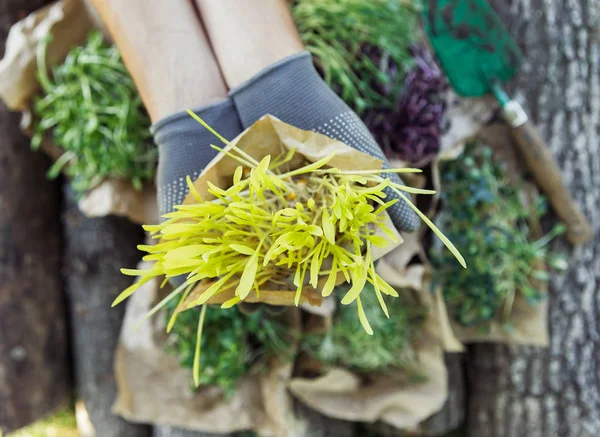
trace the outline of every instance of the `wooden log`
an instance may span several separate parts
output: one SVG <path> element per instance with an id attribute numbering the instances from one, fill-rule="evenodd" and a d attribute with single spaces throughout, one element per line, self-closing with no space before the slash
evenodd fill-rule
<path id="1" fill-rule="evenodd" d="M 302 423 L 305 428 L 302 433 L 298 433 L 300 437 L 355 437 L 355 423 L 336 419 L 321 414 L 311 409 L 296 399 L 294 401 L 294 413 L 298 422 Z"/>
<path id="2" fill-rule="evenodd" d="M 111 308 L 112 301 L 125 288 L 132 283 L 132 279 L 121 274 L 119 268 L 136 266 L 141 256 L 136 247 L 144 238 L 142 228 L 121 217 L 110 216 L 103 218 L 89 219 L 82 215 L 77 206 L 76 195 L 65 182 L 64 191 L 63 231 L 65 240 L 64 261 L 65 284 L 68 297 L 77 398 L 85 407 L 96 437 L 146 437 L 151 435 L 151 427 L 131 424 L 111 413 L 111 408 L 116 396 L 116 385 L 113 367 L 114 352 L 117 344 L 126 305 Z"/>
<path id="3" fill-rule="evenodd" d="M 598 235 L 600 219 L 600 157 L 599 150 L 600 114 L 600 2 L 593 0 L 564 1 L 560 0 L 493 0 L 493 4 L 524 51 L 526 63 L 520 75 L 509 91 L 526 106 L 559 163 L 565 181 L 594 228 L 595 239 L 590 243 L 572 250 L 562 238 L 551 245 L 554 250 L 569 253 L 569 268 L 564 274 L 553 274 L 550 283 L 549 310 L 550 345 L 548 349 L 483 344 L 470 347 L 468 355 L 469 393 L 467 430 L 471 437 L 590 437 L 600 435 L 600 344 L 598 330 L 600 315 L 600 239 Z"/>
<path id="4" fill-rule="evenodd" d="M 57 409 L 67 400 L 70 388 L 65 302 L 60 273 L 61 234 L 60 229 L 60 186 L 46 179 L 45 173 L 51 162 L 42 154 L 31 151 L 29 140 L 19 131 L 19 114 L 10 113 L 0 102 L 0 435 L 24 426 Z M 0 57 L 4 56 L 7 33 L 12 24 L 47 2 L 43 0 L 0 0 Z"/>
<path id="5" fill-rule="evenodd" d="M 445 360 L 448 372 L 448 398 L 445 404 L 441 410 L 423 422 L 420 427 L 422 431 L 423 435 L 434 437 L 445 435 L 449 432 L 458 428 L 463 424 L 465 418 L 466 396 L 464 354 L 454 353 L 452 354 L 446 354 Z"/>

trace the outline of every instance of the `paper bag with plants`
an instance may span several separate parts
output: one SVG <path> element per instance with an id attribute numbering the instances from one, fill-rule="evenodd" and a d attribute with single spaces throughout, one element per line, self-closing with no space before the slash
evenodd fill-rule
<path id="1" fill-rule="evenodd" d="M 548 269 L 562 270 L 566 262 L 560 255 L 548 251 L 547 244 L 564 230 L 559 224 L 545 233 L 541 230 L 540 217 L 545 214 L 546 205 L 534 186 L 525 182 L 519 160 L 507 134 L 501 127 L 488 127 L 485 137 L 468 145 L 458 158 L 441 164 L 441 208 L 435 220 L 444 233 L 454 242 L 469 264 L 469 269 L 456 269 L 439 244 L 434 243 L 429 252 L 433 266 L 433 288 L 443 296 L 454 333 L 462 342 L 493 341 L 547 346 L 547 291 Z"/>
<path id="2" fill-rule="evenodd" d="M 275 338 L 271 314 L 293 305 L 320 306 L 323 299 L 332 298 L 347 311 L 345 318 L 353 321 L 357 334 L 369 339 L 376 335 L 382 318 L 396 320 L 395 310 L 402 311 L 401 294 L 376 272 L 375 261 L 403 242 L 389 221 L 386 210 L 398 200 L 388 200 L 384 190 L 390 188 L 411 205 L 442 239 L 463 265 L 463 260 L 454 247 L 411 202 L 408 193 L 431 193 L 431 191 L 395 184 L 380 174 L 386 171 L 405 173 L 421 171 L 412 169 L 382 170 L 380 161 L 326 136 L 293 127 L 267 114 L 230 143 L 213 133 L 226 144 L 214 147 L 221 151 L 194 183 L 188 177 L 189 195 L 161 224 L 145 226 L 157 243 L 139 246 L 150 264 L 147 269 L 123 269 L 123 273 L 140 277 L 138 281 L 116 298 L 115 305 L 133 295 L 132 305 L 147 284 L 160 279 L 163 285 L 170 281 L 175 287 L 139 320 L 150 318 L 169 307 L 169 319 L 162 324 L 170 334 L 170 342 L 177 344 L 179 336 L 195 337 L 195 347 L 189 340 L 184 354 L 192 372 L 195 385 L 202 388 L 208 381 L 218 385 L 219 372 L 204 362 L 204 354 L 212 356 L 224 335 L 219 326 L 235 326 L 235 314 L 253 309 L 253 304 L 261 304 L 257 321 L 245 318 L 244 331 L 265 346 Z M 401 317 L 419 319 L 423 316 L 418 312 Z M 227 342 L 233 347 L 241 342 L 232 336 Z M 189 113 L 208 129 L 213 130 L 194 114 Z M 339 286 L 346 284 L 342 293 Z"/>
<path id="3" fill-rule="evenodd" d="M 10 109 L 23 112 L 22 129 L 32 137 L 32 148 L 45 150 L 56 162 L 48 171 L 48 178 L 55 178 L 62 172 L 68 177 L 73 188 L 80 196 L 80 208 L 87 216 L 123 215 L 138 223 L 156 222 L 158 218 L 153 183 L 157 154 L 148 130 L 150 122 L 137 90 L 122 61 L 119 52 L 97 29 L 83 0 L 61 0 L 37 11 L 14 25 L 8 36 L 5 56 L 0 62 L 0 97 Z"/>
<path id="4" fill-rule="evenodd" d="M 115 359 L 115 370 L 118 388 L 118 396 L 113 407 L 115 413 L 133 422 L 171 425 L 181 428 L 206 432 L 227 433 L 250 429 L 260 431 L 262 436 L 285 436 L 286 413 L 291 410 L 286 397 L 282 397 L 283 385 L 289 374 L 296 345 L 297 310 L 293 308 L 270 315 L 263 308 L 249 315 L 242 314 L 236 307 L 224 312 L 217 307 L 211 307 L 206 311 L 204 332 L 202 336 L 200 365 L 202 370 L 197 388 L 193 385 L 192 372 L 196 343 L 198 311 L 191 311 L 181 314 L 176 325 L 168 336 L 165 330 L 174 309 L 167 307 L 160 311 L 147 323 L 139 324 L 140 320 L 164 295 L 156 278 L 144 284 L 139 292 L 129 302 Z M 140 268 L 148 267 L 146 263 L 141 263 Z"/>
<path id="5" fill-rule="evenodd" d="M 365 290 L 364 300 L 374 332 L 373 336 L 366 335 L 353 316 L 351 306 L 338 306 L 333 314 L 323 317 L 305 314 L 303 318 L 303 335 L 295 373 L 290 385 L 291 392 L 300 400 L 323 414 L 346 420 L 371 422 L 382 421 L 399 429 L 417 430 L 420 423 L 442 407 L 447 397 L 447 374 L 444 361 L 443 327 L 438 323 L 438 312 L 426 284 L 426 266 L 417 260 L 422 249 L 417 234 L 406 235 L 404 243 L 381 259 L 376 268 L 379 275 L 397 291 L 400 297 L 389 302 L 389 318 L 368 301 L 376 298 Z M 336 291 L 343 294 L 343 286 Z"/>

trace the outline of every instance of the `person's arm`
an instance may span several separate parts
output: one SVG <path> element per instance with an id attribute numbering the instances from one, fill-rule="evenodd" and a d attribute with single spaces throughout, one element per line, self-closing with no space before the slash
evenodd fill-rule
<path id="1" fill-rule="evenodd" d="M 153 122 L 186 108 L 213 103 L 227 96 L 227 89 L 212 50 L 190 0 L 91 0 L 110 32 L 136 84 Z"/>
<path id="2" fill-rule="evenodd" d="M 156 179 L 158 204 L 161 216 L 173 210 L 174 206 L 182 203 L 187 193 L 186 177 L 196 178 L 217 153 L 210 145 L 215 139 L 213 134 L 192 118 L 185 110 L 190 108 L 226 138 L 233 139 L 243 130 L 233 102 L 227 95 L 227 89 L 209 42 L 194 9 L 192 0 L 91 0 L 114 39 L 130 72 L 153 122 L 151 131 L 159 151 L 159 160 Z"/>
<path id="3" fill-rule="evenodd" d="M 229 88 L 233 88 L 273 63 L 303 50 L 303 45 L 290 13 L 286 0 L 252 0 L 248 1 L 232 0 L 195 0 L 201 13 L 201 17 L 209 35 L 222 71 Z"/>
<path id="4" fill-rule="evenodd" d="M 389 162 L 363 122 L 331 89 L 322 79 L 313 64 L 312 56 L 304 50 L 286 0 L 196 0 L 203 20 L 225 78 L 231 90 L 229 94 L 235 104 L 242 127 L 247 128 L 263 116 L 269 114 L 301 129 L 314 131 L 343 142 L 360 151 L 381 160 L 385 169 L 390 167 Z M 409 205 L 388 187 L 386 193 L 389 199 L 398 199 L 397 203 L 387 211 L 399 231 L 415 231 L 419 226 L 419 218 Z M 394 183 L 402 184 L 399 176 L 394 173 L 386 174 Z"/>

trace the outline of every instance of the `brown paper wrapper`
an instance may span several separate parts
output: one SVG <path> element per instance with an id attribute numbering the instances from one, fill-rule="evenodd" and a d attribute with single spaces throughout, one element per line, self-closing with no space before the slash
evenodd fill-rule
<path id="1" fill-rule="evenodd" d="M 5 55 L 0 62 L 0 97 L 10 110 L 23 112 L 21 127 L 26 134 L 31 135 L 32 129 L 31 104 L 40 87 L 36 78 L 37 66 L 36 55 L 37 49 L 47 35 L 52 35 L 52 40 L 48 46 L 47 61 L 48 66 L 60 64 L 72 48 L 85 43 L 90 31 L 97 28 L 99 22 L 83 0 L 60 0 L 36 11 L 12 26 L 7 39 Z M 111 214 L 124 216 L 137 223 L 158 223 L 158 213 L 154 183 L 149 183 L 141 190 L 135 190 L 131 184 L 122 180 L 108 179 L 93 189 L 86 193 L 79 206 L 83 214 L 89 217 L 99 217 Z M 46 139 L 41 147 L 55 160 L 63 153 L 59 148 Z"/>
<path id="2" fill-rule="evenodd" d="M 350 370 L 339 367 L 333 367 L 317 378 L 313 379 L 296 377 L 290 382 L 290 390 L 298 398 L 312 408 L 326 415 L 344 420 L 374 422 L 380 420 L 400 429 L 417 431 L 420 423 L 443 407 L 447 397 L 447 373 L 444 360 L 444 351 L 446 347 L 444 336 L 454 337 L 452 333 L 447 331 L 447 327 L 440 324 L 435 300 L 426 286 L 426 266 L 422 264 L 408 264 L 410 260 L 422 250 L 417 236 L 409 233 L 402 244 L 380 260 L 376 268 L 379 275 L 391 285 L 406 292 L 413 292 L 422 306 L 426 309 L 426 317 L 419 335 L 414 346 L 418 368 L 424 379 L 414 382 L 391 374 L 370 374 L 368 380 Z M 326 320 L 320 329 L 327 329 Z M 311 363 L 306 363 L 307 368 L 311 368 Z"/>
<path id="3" fill-rule="evenodd" d="M 453 321 L 446 308 L 443 304 L 443 292 L 440 288 L 435 291 L 441 323 L 453 332 L 453 336 L 464 344 L 476 342 L 493 342 L 541 346 L 548 346 L 549 338 L 547 322 L 548 303 L 546 299 L 533 305 L 528 304 L 520 293 L 516 294 L 510 321 L 512 328 L 509 332 L 504 328 L 504 321 L 501 310 L 495 318 L 481 327 L 465 327 Z M 523 185 L 523 202 L 530 205 L 534 204 L 539 195 L 536 185 L 524 181 L 523 175 L 526 171 L 511 138 L 510 132 L 504 124 L 495 123 L 487 126 L 478 134 L 478 139 L 483 144 L 492 148 L 495 158 L 507 163 L 507 174 L 512 181 Z M 456 146 L 446 151 L 444 159 L 454 159 L 460 155 L 463 147 Z M 547 283 L 540 281 L 534 281 L 536 288 L 547 296 Z M 534 234 L 540 231 L 541 227 L 537 219 L 531 218 L 529 227 L 534 230 Z M 439 179 L 435 190 L 440 190 Z M 540 265 L 537 270 L 542 270 L 544 266 Z M 539 234 L 530 237 L 540 238 Z"/>
<path id="4" fill-rule="evenodd" d="M 199 177 L 193 184 L 204 201 L 215 198 L 208 191 L 208 181 L 224 190 L 231 186 L 234 172 L 240 163 L 225 154 L 235 146 L 259 161 L 269 154 L 273 158 L 292 149 L 296 149 L 296 154 L 289 164 L 290 170 L 301 167 L 306 161 L 315 162 L 336 153 L 328 165 L 343 170 L 372 170 L 381 169 L 382 161 L 354 149 L 344 143 L 315 132 L 299 129 L 268 114 L 260 119 L 236 138 L 217 156 L 210 162 Z M 266 286 L 258 297 L 253 290 L 245 300 L 247 302 L 261 302 L 274 305 L 286 306 L 294 305 L 295 288 L 290 280 L 290 289 L 284 289 L 279 285 Z M 403 240 L 395 229 L 386 213 L 389 228 L 395 232 L 397 241 L 395 244 L 383 233 L 379 234 L 391 243 L 385 248 L 373 248 L 373 258 L 377 260 L 401 244 Z M 322 300 L 320 292 L 307 284 L 302 290 L 301 303 L 320 307 Z M 194 288 L 186 300 L 180 305 L 180 310 L 188 309 L 213 282 L 202 282 Z M 209 304 L 220 304 L 234 297 L 234 290 L 227 292 L 219 293 L 208 301 Z M 184 204 L 197 203 L 191 192 L 185 199 Z M 340 275 L 338 284 L 342 282 L 344 276 Z M 322 281 L 326 281 L 326 276 Z"/>
<path id="5" fill-rule="evenodd" d="M 166 355 L 163 348 L 165 337 L 164 317 L 157 316 L 134 333 L 131 327 L 150 310 L 158 297 L 157 280 L 147 283 L 130 298 L 115 363 L 119 393 L 114 408 L 116 413 L 134 422 L 164 424 L 209 432 L 232 432 L 244 429 L 255 429 L 263 436 L 287 436 L 290 429 L 302 428 L 292 414 L 291 403 L 287 389 L 293 367 L 292 363 L 269 362 L 269 371 L 265 374 L 249 376 L 242 380 L 233 398 L 229 401 L 224 400 L 222 392 L 214 387 L 207 387 L 193 393 L 190 389 L 192 379 L 191 372 L 180 367 L 176 358 Z M 290 164 L 290 169 L 296 168 L 308 161 L 313 162 L 336 153 L 329 165 L 342 169 L 381 169 L 381 161 L 357 151 L 343 143 L 313 132 L 298 129 L 271 116 L 265 116 L 236 138 L 226 150 L 236 146 L 258 160 L 270 154 L 272 158 L 292 148 L 296 150 L 295 158 Z M 239 163 L 221 152 L 206 168 L 194 184 L 203 199 L 212 199 L 208 189 L 208 181 L 223 189 L 231 185 L 234 172 Z M 283 305 L 294 305 L 295 287 L 285 290 L 280 287 L 261 290 L 259 299 L 253 291 L 244 301 Z M 302 294 L 302 305 L 318 307 L 323 299 L 319 292 L 306 285 Z M 197 286 L 179 309 L 183 310 L 209 286 L 210 282 L 203 282 Z M 400 245 L 402 238 L 397 234 L 397 242 L 374 253 L 374 258 L 378 259 Z M 219 294 L 207 304 L 219 304 L 233 297 L 232 291 Z M 434 363 L 442 365 L 437 374 L 445 377 L 443 359 L 440 352 L 440 359 Z M 185 200 L 186 204 L 195 203 L 194 197 L 190 194 Z M 288 311 L 299 316 L 299 310 L 291 307 Z M 299 328 L 299 317 L 290 326 Z"/>
<path id="6" fill-rule="evenodd" d="M 213 386 L 201 387 L 195 392 L 192 388 L 192 371 L 181 367 L 176 357 L 166 354 L 164 346 L 166 339 L 165 313 L 161 311 L 134 331 L 136 325 L 162 296 L 159 291 L 160 281 L 156 279 L 146 284 L 129 299 L 115 358 L 115 369 L 118 391 L 117 398 L 113 406 L 113 412 L 132 422 L 174 426 L 185 429 L 214 433 L 227 433 L 250 429 L 258 431 L 262 437 L 287 437 L 285 430 L 292 412 L 290 400 L 286 393 L 286 384 L 291 375 L 292 362 L 283 363 L 273 359 L 268 362 L 264 372 L 251 372 L 239 382 L 236 392 L 227 401 L 221 389 Z M 299 309 L 288 308 L 290 329 L 299 329 Z M 140 263 L 139 268 L 149 268 L 149 263 Z"/>

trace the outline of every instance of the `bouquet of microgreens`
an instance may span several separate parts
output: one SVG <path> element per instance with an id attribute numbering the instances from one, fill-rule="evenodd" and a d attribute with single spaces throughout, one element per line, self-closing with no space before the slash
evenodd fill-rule
<path id="1" fill-rule="evenodd" d="M 502 309 L 502 319 L 506 327 L 510 328 L 510 315 L 515 298 L 518 293 L 532 306 L 543 297 L 532 281 L 548 279 L 548 274 L 538 266 L 546 264 L 559 269 L 564 268 L 564 260 L 549 253 L 546 246 L 557 235 L 564 231 L 562 225 L 558 225 L 545 236 L 535 241 L 529 241 L 528 219 L 533 215 L 537 218 L 544 213 L 543 205 L 524 205 L 519 196 L 519 188 L 509 182 L 505 170 L 497 160 L 493 160 L 491 148 L 477 148 L 471 145 L 460 159 L 448 163 L 444 166 L 442 176 L 444 209 L 439 218 L 440 227 L 451 238 L 470 261 L 470 268 L 466 270 L 455 268 L 451 259 L 436 245 L 431 249 L 435 281 L 440 284 L 452 318 L 464 326 L 482 325 L 494 318 Z"/>
<path id="2" fill-rule="evenodd" d="M 64 167 L 74 189 L 81 193 L 93 188 L 107 178 L 130 180 L 135 188 L 140 189 L 143 181 L 151 179 L 154 175 L 157 156 L 149 131 L 150 121 L 134 83 L 124 65 L 116 47 L 105 43 L 100 32 L 91 32 L 86 45 L 72 49 L 62 64 L 55 68 L 48 74 L 46 64 L 46 53 L 49 37 L 38 48 L 38 78 L 44 94 L 35 100 L 34 114 L 37 119 L 32 145 L 34 149 L 39 148 L 47 131 L 52 130 L 53 141 L 64 152 L 48 172 L 49 177 L 56 178 Z"/>
<path id="3" fill-rule="evenodd" d="M 418 34 L 419 1 L 413 0 L 299 0 L 292 10 L 293 16 L 304 45 L 314 55 L 316 65 L 321 71 L 327 83 L 357 112 L 376 107 L 393 107 L 403 84 L 404 74 L 411 64 L 409 45 L 414 42 Z"/>
<path id="4" fill-rule="evenodd" d="M 375 138 L 389 158 L 399 158 L 410 164 L 422 166 L 428 163 L 439 151 L 446 110 L 446 99 L 445 94 L 448 88 L 448 81 L 428 50 L 425 46 L 411 46 L 411 53 L 413 57 L 414 64 L 405 77 L 403 89 L 394 108 L 376 108 L 369 111 L 364 116 L 365 122 Z"/>
<path id="5" fill-rule="evenodd" d="M 167 220 L 158 225 L 144 226 L 160 242 L 139 247 L 148 254 L 143 259 L 155 262 L 150 270 L 122 270 L 124 274 L 140 276 L 140 280 L 119 295 L 113 304 L 123 301 L 149 280 L 163 275 L 166 279 L 185 276 L 185 281 L 150 311 L 149 317 L 173 299 L 179 297 L 179 305 L 167 327 L 171 329 L 179 312 L 202 305 L 197 332 L 200 339 L 207 303 L 222 303 L 222 308 L 229 308 L 255 295 L 257 302 L 267 290 L 295 288 L 293 303 L 298 306 L 305 289 L 319 290 L 321 296 L 329 296 L 337 284 L 346 281 L 351 286 L 340 302 L 345 305 L 356 302 L 359 321 L 367 333 L 373 335 L 360 295 L 368 282 L 386 317 L 389 313 L 383 295 L 398 297 L 398 293 L 375 272 L 374 249 L 398 240 L 386 223 L 386 211 L 397 200 L 386 201 L 385 189 L 389 188 L 410 205 L 440 238 L 465 267 L 464 260 L 448 239 L 412 203 L 406 193 L 433 193 L 429 190 L 417 189 L 394 183 L 380 174 L 386 172 L 421 172 L 417 169 L 381 170 L 381 162 L 325 136 L 295 128 L 268 116 L 260 120 L 232 143 L 228 142 L 194 114 L 189 113 L 228 145 L 226 149 L 213 146 L 222 153 L 205 170 L 195 185 L 187 178 L 190 194 L 187 201 L 165 216 Z M 340 154 L 331 153 L 315 162 L 309 162 L 292 147 L 285 151 L 284 144 L 301 146 L 310 139 L 322 154 L 324 149 L 323 142 L 335 146 Z M 255 145 L 262 140 L 261 129 L 267 132 L 286 132 L 294 141 L 270 140 L 273 148 L 257 146 L 259 157 L 252 156 L 241 144 Z M 379 168 L 347 170 L 327 165 L 332 162 L 348 166 L 349 156 L 356 158 L 352 165 L 364 167 L 365 163 L 377 163 Z M 231 178 L 219 174 L 219 166 L 235 169 Z M 274 158 L 264 151 L 284 150 Z M 195 352 L 199 355 L 200 342 Z"/>
<path id="6" fill-rule="evenodd" d="M 367 284 L 363 293 L 363 302 L 367 316 L 377 335 L 371 338 L 363 331 L 351 305 L 338 307 L 332 319 L 331 327 L 325 334 L 307 333 L 302 344 L 307 352 L 323 363 L 343 366 L 362 373 L 385 372 L 397 369 L 405 370 L 410 365 L 416 362 L 415 352 L 412 348 L 416 333 L 424 320 L 425 313 L 423 307 L 412 300 L 404 293 L 389 303 L 389 308 L 394 317 L 389 318 L 377 308 L 376 296 L 371 284 Z"/>
<path id="7" fill-rule="evenodd" d="M 290 337 L 287 327 L 280 317 L 270 315 L 262 308 L 248 315 L 242 313 L 235 308 L 225 311 L 215 308 L 207 310 L 205 321 L 206 325 L 205 332 L 201 339 L 200 349 L 204 351 L 201 355 L 199 365 L 202 370 L 198 381 L 199 385 L 214 385 L 220 387 L 228 397 L 233 393 L 240 379 L 248 373 L 248 369 L 261 359 L 269 355 L 285 356 L 290 354 Z M 177 356 L 182 367 L 193 369 L 197 329 L 197 312 L 187 310 L 179 315 L 178 322 L 173 327 L 165 345 L 168 352 Z M 177 306 L 177 300 L 172 300 L 167 305 L 165 315 L 169 318 Z"/>

